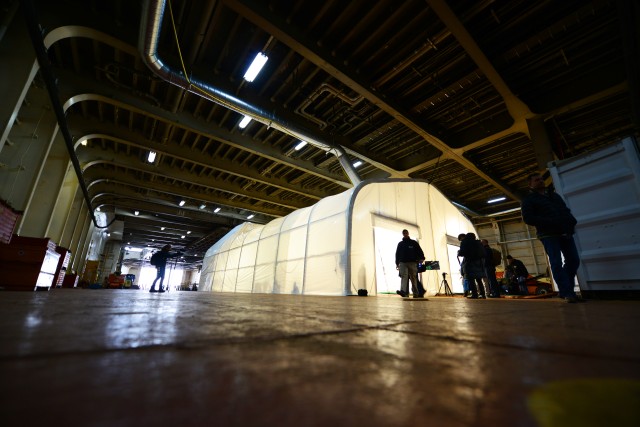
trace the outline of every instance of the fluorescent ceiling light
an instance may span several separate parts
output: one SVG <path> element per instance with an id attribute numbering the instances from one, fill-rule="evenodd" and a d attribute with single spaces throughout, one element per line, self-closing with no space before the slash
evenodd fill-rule
<path id="1" fill-rule="evenodd" d="M 222 208 L 218 207 L 214 210 L 214 213 L 218 213 L 221 209 Z"/>
<path id="2" fill-rule="evenodd" d="M 246 115 L 245 115 L 238 125 L 240 129 L 244 129 L 249 123 L 252 119 L 252 118 Z"/>
<path id="3" fill-rule="evenodd" d="M 186 202 L 185 200 L 181 200 L 179 203 L 180 208 L 181 207 L 184 206 Z"/>
<path id="4" fill-rule="evenodd" d="M 139 215 L 139 211 L 135 210 L 137 211 L 134 211 L 134 215 L 137 216 Z"/>
<path id="5" fill-rule="evenodd" d="M 96 211 L 99 212 L 101 211 L 99 206 L 98 208 L 97 206 Z"/>
<path id="6" fill-rule="evenodd" d="M 164 225 L 162 228 L 161 226 L 161 231 L 164 231 L 165 229 Z"/>
<path id="7" fill-rule="evenodd" d="M 496 197 L 498 198 L 491 199 L 486 202 L 489 204 L 494 203 L 506 200 L 506 197 Z"/>
<path id="8" fill-rule="evenodd" d="M 307 143 L 306 141 L 301 140 L 295 147 L 294 149 L 297 151 L 298 151 L 304 147 Z"/>
<path id="9" fill-rule="evenodd" d="M 248 216 L 247 219 L 251 219 L 256 215 L 252 214 Z"/>
<path id="10" fill-rule="evenodd" d="M 156 154 L 158 154 L 154 151 L 150 151 L 148 155 L 148 161 L 149 163 L 153 163 L 156 157 Z"/>
<path id="11" fill-rule="evenodd" d="M 187 234 L 190 234 L 191 232 L 192 231 L 187 231 Z"/>
<path id="12" fill-rule="evenodd" d="M 357 161 L 354 163 L 353 162 L 353 167 L 357 168 L 358 167 L 361 165 L 362 165 L 362 161 L 359 160 Z"/>
<path id="13" fill-rule="evenodd" d="M 200 205 L 199 208 L 201 210 L 205 209 L 206 207 L 206 203 L 205 205 L 204 203 Z"/>
<path id="14" fill-rule="evenodd" d="M 267 61 L 269 57 L 260 52 L 255 57 L 253 61 L 245 73 L 243 78 L 248 82 L 252 82 L 256 77 L 259 73 Z"/>
<path id="15" fill-rule="evenodd" d="M 82 146 L 86 146 L 87 145 L 87 141 L 85 138 L 81 143 Z"/>
<path id="16" fill-rule="evenodd" d="M 185 235 L 181 235 L 181 238 L 184 239 L 185 237 Z"/>
<path id="17" fill-rule="evenodd" d="M 126 248 L 125 246 L 125 250 L 131 252 L 142 252 L 143 250 L 142 248 L 132 247 L 127 246 Z"/>

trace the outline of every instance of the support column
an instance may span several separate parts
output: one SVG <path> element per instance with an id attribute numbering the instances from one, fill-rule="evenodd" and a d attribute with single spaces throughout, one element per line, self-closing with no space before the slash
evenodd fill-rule
<path id="1" fill-rule="evenodd" d="M 82 198 L 82 194 L 79 190 L 79 184 L 74 170 L 68 160 L 64 180 L 58 194 L 48 227 L 44 233 L 61 246 L 67 248 L 65 245 L 69 241 L 68 236 L 65 237 L 66 224 L 70 215 L 73 210 L 76 193 Z M 65 149 L 65 154 L 68 155 Z"/>
<path id="2" fill-rule="evenodd" d="M 17 228 L 15 233 L 32 237 L 45 237 L 43 233 L 48 222 L 48 218 L 41 228 L 42 231 L 31 235 L 30 221 L 32 221 L 29 210 L 36 185 L 43 172 L 43 168 L 51 147 L 52 137 L 57 126 L 55 116 L 52 111 L 46 90 L 32 85 L 20 109 L 16 124 L 12 127 L 9 137 L 10 143 L 6 144 L 0 153 L 0 161 L 4 166 L 0 168 L 0 198 L 4 199 L 14 208 L 24 212 L 23 218 Z M 23 232 L 24 224 L 28 224 L 29 235 Z M 41 207 L 37 205 L 32 207 L 36 212 Z"/>
<path id="3" fill-rule="evenodd" d="M 60 195 L 66 172 L 70 169 L 70 158 L 64 141 L 60 132 L 55 132 L 48 155 L 45 161 L 29 202 L 27 206 L 22 224 L 21 231 L 23 235 L 39 237 L 48 237 L 58 244 L 59 240 L 53 238 L 49 231 L 53 231 L 57 234 L 60 234 L 61 230 L 51 230 L 51 220 L 53 219 L 54 209 Z"/>
<path id="4" fill-rule="evenodd" d="M 555 160 L 555 158 L 547 131 L 546 130 L 544 120 L 540 118 L 533 119 L 527 119 L 527 124 L 529 131 L 530 138 L 532 142 L 534 151 L 538 165 L 539 170 L 546 170 L 548 162 Z"/>

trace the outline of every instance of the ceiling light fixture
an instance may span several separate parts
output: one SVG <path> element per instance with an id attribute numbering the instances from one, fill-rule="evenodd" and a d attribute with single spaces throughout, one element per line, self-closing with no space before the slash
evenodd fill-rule
<path id="1" fill-rule="evenodd" d="M 247 219 L 251 219 L 255 217 L 254 216 L 256 215 L 252 214 L 248 216 Z"/>
<path id="2" fill-rule="evenodd" d="M 362 161 L 359 160 L 357 161 L 354 163 L 353 162 L 353 167 L 356 168 L 360 166 L 361 164 L 362 166 Z"/>
<path id="3" fill-rule="evenodd" d="M 201 210 L 205 209 L 206 207 L 206 203 L 205 205 L 204 203 L 200 205 L 199 208 Z"/>
<path id="4" fill-rule="evenodd" d="M 306 141 L 302 140 L 293 148 L 297 151 L 298 151 L 304 147 L 307 143 Z"/>
<path id="5" fill-rule="evenodd" d="M 492 199 L 488 200 L 487 203 L 488 204 L 495 203 L 506 200 L 506 197 L 502 196 L 503 197 L 499 197 Z"/>
<path id="6" fill-rule="evenodd" d="M 156 157 L 156 154 L 158 154 L 154 151 L 150 151 L 148 155 L 148 159 L 147 159 L 149 163 L 153 163 Z"/>
<path id="7" fill-rule="evenodd" d="M 187 231 L 187 234 L 191 234 L 191 231 Z"/>
<path id="8" fill-rule="evenodd" d="M 262 53 L 260 51 L 255 57 L 243 77 L 247 82 L 253 82 L 267 61 L 268 57 Z"/>
<path id="9" fill-rule="evenodd" d="M 214 211 L 214 213 L 216 213 L 220 212 L 221 208 L 219 207 L 217 207 Z"/>
<path id="10" fill-rule="evenodd" d="M 186 236 L 185 235 L 181 235 L 181 237 L 183 240 Z"/>
<path id="11" fill-rule="evenodd" d="M 249 123 L 252 119 L 252 118 L 246 115 L 245 115 L 241 121 L 239 122 L 238 126 L 240 129 L 244 129 Z"/>
<path id="12" fill-rule="evenodd" d="M 162 228 L 161 226 L 161 231 L 164 231 L 165 229 L 164 225 Z"/>
<path id="13" fill-rule="evenodd" d="M 180 200 L 179 205 L 181 207 L 185 205 L 186 201 L 184 200 Z"/>
<path id="14" fill-rule="evenodd" d="M 139 215 L 139 211 L 135 210 L 137 211 L 134 211 L 134 215 L 137 216 Z"/>

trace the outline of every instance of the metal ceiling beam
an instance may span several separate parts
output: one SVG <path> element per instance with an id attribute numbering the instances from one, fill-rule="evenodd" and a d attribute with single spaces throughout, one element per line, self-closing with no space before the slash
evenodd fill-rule
<path id="1" fill-rule="evenodd" d="M 218 187 L 216 181 L 208 177 L 203 177 L 181 169 L 164 167 L 160 171 L 157 165 L 142 161 L 139 157 L 135 157 L 121 153 L 106 153 L 103 149 L 93 148 L 88 145 L 76 149 L 78 157 L 81 161 L 83 171 L 92 164 L 105 162 L 112 163 L 123 168 L 129 168 L 145 172 L 154 175 L 162 176 L 213 189 L 226 190 L 247 197 L 254 196 L 268 202 L 289 207 L 300 207 L 301 205 L 284 200 L 278 197 L 271 197 L 265 192 L 260 193 L 243 190 L 242 187 L 223 183 Z M 318 200 L 331 194 L 321 193 L 305 188 L 301 185 L 291 184 L 285 180 L 266 179 L 261 175 L 247 167 L 232 166 L 226 169 L 218 168 L 213 164 L 181 157 L 175 151 L 180 151 L 164 145 L 165 150 L 153 150 L 162 155 L 166 155 L 188 161 L 198 165 L 239 176 L 276 188 L 298 194 L 308 198 Z M 110 140 L 122 144 L 149 150 L 149 148 L 138 145 L 130 141 L 121 139 L 110 135 L 100 134 L 84 135 L 80 141 L 100 138 Z M 221 164 L 219 160 L 211 158 L 211 162 Z M 309 206 L 305 203 L 303 207 Z"/>
<path id="2" fill-rule="evenodd" d="M 150 182 L 147 181 L 143 182 L 134 178 L 123 176 L 111 178 L 104 176 L 108 174 L 102 173 L 101 178 L 94 180 L 86 178 L 87 184 L 90 194 L 95 193 L 108 192 L 126 195 L 136 194 L 140 196 L 139 190 L 142 189 L 147 192 L 146 198 L 169 203 L 175 205 L 175 200 L 180 197 L 191 200 L 195 200 L 199 203 L 203 203 L 220 207 L 230 207 L 239 210 L 249 210 L 266 216 L 275 217 L 285 216 L 293 210 L 275 209 L 263 207 L 259 207 L 254 203 L 240 202 L 221 197 L 215 198 L 194 191 L 190 192 L 181 191 L 174 186 L 160 183 L 156 181 Z M 131 190 L 122 189 L 122 185 L 127 187 Z M 158 195 L 163 193 L 167 196 Z M 138 189 L 138 191 L 133 191 L 133 189 Z"/>
<path id="3" fill-rule="evenodd" d="M 209 138 L 287 166 L 300 170 L 346 188 L 351 188 L 351 183 L 345 180 L 343 175 L 335 174 L 323 169 L 318 168 L 311 162 L 285 156 L 282 152 L 242 134 L 230 132 L 203 119 L 184 112 L 174 113 L 151 104 L 147 100 L 135 96 L 126 91 L 93 80 L 87 79 L 64 70 L 56 69 L 55 73 L 59 78 L 60 93 L 64 98 L 65 111 L 77 103 L 94 101 L 103 102 L 132 112 L 141 114 L 163 122 L 198 134 L 205 138 Z M 69 116 L 70 122 L 74 116 Z"/>
<path id="4" fill-rule="evenodd" d="M 269 8 L 268 3 L 258 0 L 225 0 L 225 4 L 233 10 L 293 49 L 347 86 L 360 94 L 403 124 L 421 136 L 429 143 L 444 153 L 450 158 L 502 191 L 506 195 L 517 201 L 521 197 L 508 185 L 499 179 L 492 176 L 468 159 L 459 154 L 436 136 L 434 131 L 425 128 L 425 124 L 420 124 L 412 114 L 396 103 L 380 94 L 374 92 L 372 82 L 367 81 L 362 75 L 356 78 L 357 73 L 334 56 L 325 48 L 318 46 Z M 393 176 L 407 176 L 401 171 L 393 171 Z M 353 149 L 346 145 L 345 149 Z"/>

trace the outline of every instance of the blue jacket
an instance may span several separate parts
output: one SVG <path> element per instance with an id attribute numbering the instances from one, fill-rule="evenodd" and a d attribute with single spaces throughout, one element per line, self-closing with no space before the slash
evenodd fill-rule
<path id="1" fill-rule="evenodd" d="M 525 223 L 536 227 L 537 234 L 538 238 L 566 235 L 571 236 L 574 232 L 577 221 L 563 200 L 557 193 L 547 190 L 544 195 L 532 190 L 523 200 L 521 206 L 522 216 Z"/>

